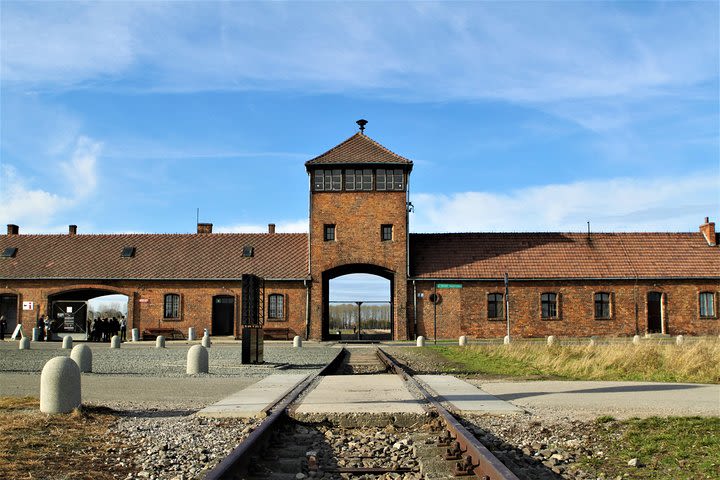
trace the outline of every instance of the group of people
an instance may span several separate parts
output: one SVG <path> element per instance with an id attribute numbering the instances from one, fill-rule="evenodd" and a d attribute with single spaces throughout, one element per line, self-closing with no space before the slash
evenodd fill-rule
<path id="1" fill-rule="evenodd" d="M 49 316 L 43 315 L 39 315 L 41 316 L 37 319 L 36 326 L 38 330 L 38 341 L 50 341 L 52 337 L 52 330 L 51 332 L 52 322 Z"/>
<path id="2" fill-rule="evenodd" d="M 119 334 L 121 341 L 126 341 L 127 323 L 126 319 L 122 316 L 119 320 L 115 317 L 110 318 L 112 319 L 106 318 L 94 319 L 88 323 L 88 340 L 98 342 L 109 342 L 112 337 Z"/>

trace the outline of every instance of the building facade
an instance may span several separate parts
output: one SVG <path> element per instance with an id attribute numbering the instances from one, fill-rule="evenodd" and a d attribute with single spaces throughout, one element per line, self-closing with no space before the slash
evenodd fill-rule
<path id="1" fill-rule="evenodd" d="M 708 217 L 696 233 L 489 233 L 409 234 L 409 186 L 413 163 L 360 132 L 304 165 L 310 178 L 308 234 L 278 234 L 271 223 L 266 234 L 216 234 L 210 224 L 198 224 L 197 234 L 79 235 L 72 224 L 67 235 L 23 235 L 17 225 L 8 225 L 7 235 L 0 235 L 0 308 L 11 329 L 19 322 L 31 329 L 41 314 L 52 317 L 57 332 L 82 333 L 86 328 L 87 300 L 106 294 L 125 294 L 128 304 L 128 326 L 149 334 L 160 331 L 186 332 L 189 326 L 216 335 L 240 335 L 241 275 L 254 274 L 264 279 L 262 312 L 267 335 L 276 338 L 302 337 L 321 340 L 338 338 L 330 328 L 329 281 L 350 273 L 370 273 L 390 280 L 390 338 L 401 340 L 423 335 L 428 338 L 452 338 L 461 335 L 477 338 L 504 337 L 509 322 L 512 337 L 615 335 L 654 333 L 702 335 L 719 335 L 718 304 L 720 288 L 720 249 L 714 223 Z"/>

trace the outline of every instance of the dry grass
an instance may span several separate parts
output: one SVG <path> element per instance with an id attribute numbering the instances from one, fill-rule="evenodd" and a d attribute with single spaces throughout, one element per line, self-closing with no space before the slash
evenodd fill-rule
<path id="1" fill-rule="evenodd" d="M 545 377 L 591 380 L 625 380 L 704 383 L 720 383 L 720 341 L 712 339 L 688 342 L 682 346 L 647 341 L 636 346 L 631 343 L 597 345 L 593 347 L 577 345 L 556 345 L 549 347 L 541 343 L 525 343 L 517 342 L 510 345 L 495 345 L 462 347 L 436 347 L 440 353 L 455 364 L 455 368 L 466 372 L 508 376 Z"/>
<path id="2" fill-rule="evenodd" d="M 0 416 L 0 478 L 17 479 L 96 479 L 101 480 L 127 476 L 128 472 L 113 466 L 111 475 L 105 461 L 108 450 L 120 446 L 107 436 L 107 428 L 116 418 L 111 409 L 97 408 L 85 408 L 66 415 L 44 415 L 39 410 L 38 399 L 24 398 L 0 397 L 0 408 L 4 412 Z"/>

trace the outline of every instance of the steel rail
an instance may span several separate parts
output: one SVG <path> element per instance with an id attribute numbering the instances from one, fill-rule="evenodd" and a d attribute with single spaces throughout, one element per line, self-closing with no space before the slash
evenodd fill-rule
<path id="1" fill-rule="evenodd" d="M 463 460 L 456 465 L 456 474 L 460 475 L 473 473 L 478 477 L 484 480 L 519 480 L 517 476 L 513 473 L 478 440 L 449 412 L 441 404 L 428 390 L 408 373 L 396 361 L 380 348 L 376 350 L 380 359 L 399 376 L 419 390 L 429 403 L 431 407 L 444 422 L 451 437 L 448 439 L 457 443 L 453 452 L 458 454 L 458 458 L 463 457 Z"/>
<path id="2" fill-rule="evenodd" d="M 224 459 L 204 476 L 204 480 L 215 480 L 235 478 L 246 470 L 251 459 L 267 440 L 278 423 L 287 417 L 287 409 L 307 388 L 319 376 L 325 375 L 329 371 L 335 368 L 342 359 L 345 353 L 345 349 L 341 349 L 333 360 L 326 365 L 318 372 L 308 377 L 297 385 L 294 389 L 279 401 L 265 409 L 265 413 L 270 413 L 257 428 L 237 447 Z"/>

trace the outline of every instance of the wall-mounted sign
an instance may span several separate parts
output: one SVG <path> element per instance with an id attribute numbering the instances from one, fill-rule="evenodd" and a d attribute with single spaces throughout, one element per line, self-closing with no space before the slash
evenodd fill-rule
<path id="1" fill-rule="evenodd" d="M 459 289 L 463 288 L 461 284 L 442 283 L 438 283 L 435 288 L 442 289 Z"/>
<path id="2" fill-rule="evenodd" d="M 66 313 L 71 313 L 73 312 L 73 308 L 72 306 L 68 306 L 67 308 L 66 306 Z"/>
<path id="3" fill-rule="evenodd" d="M 23 310 L 34 310 L 34 302 L 30 301 L 27 301 L 23 302 Z"/>
<path id="4" fill-rule="evenodd" d="M 149 301 L 149 299 L 144 298 L 140 298 L 142 299 L 139 299 L 139 303 L 148 303 Z"/>

